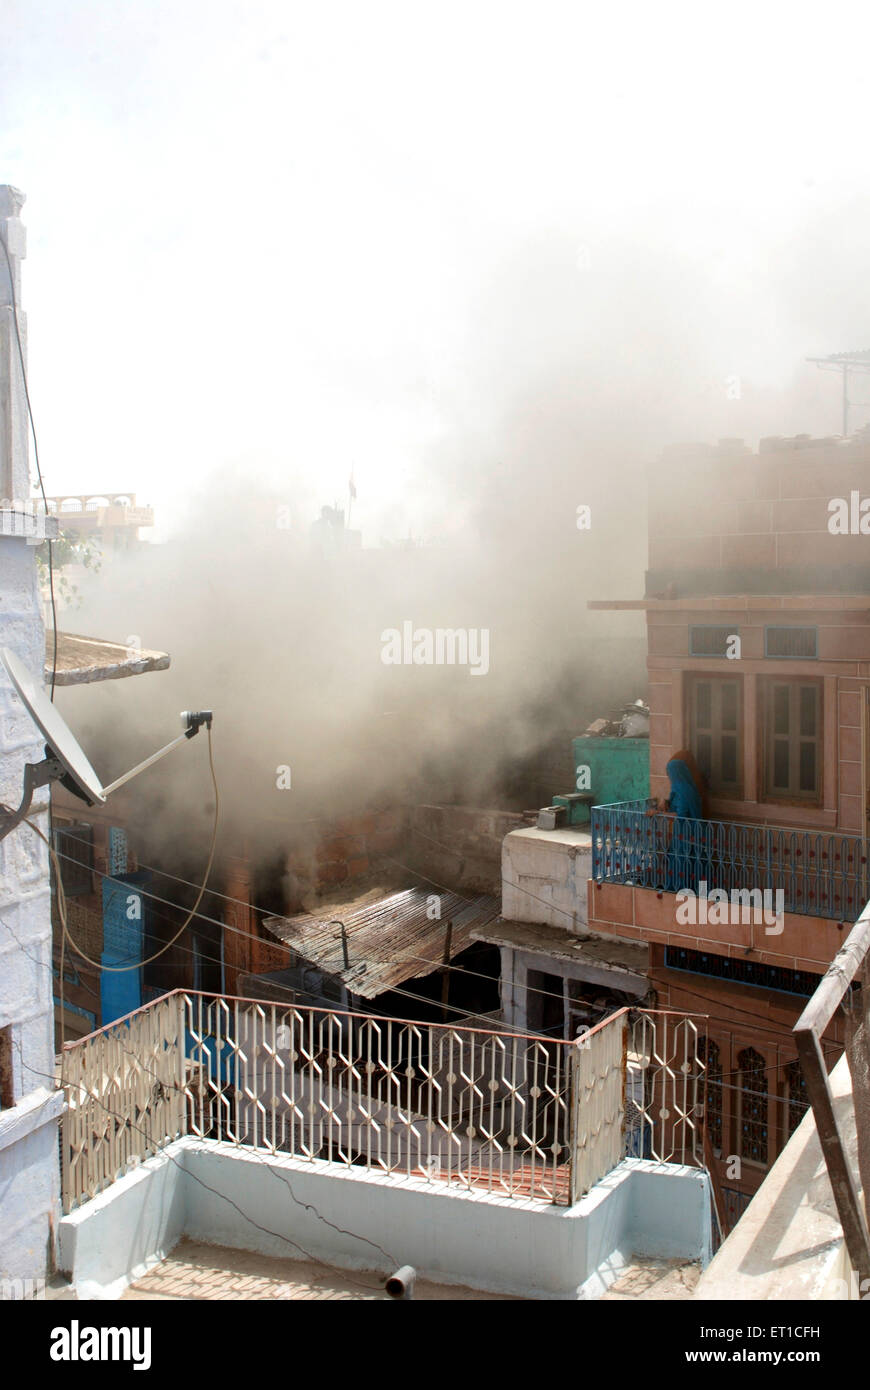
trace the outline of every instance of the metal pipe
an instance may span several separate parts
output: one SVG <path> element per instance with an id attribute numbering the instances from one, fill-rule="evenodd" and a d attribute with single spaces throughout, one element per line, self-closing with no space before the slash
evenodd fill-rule
<path id="1" fill-rule="evenodd" d="M 412 1300 L 417 1276 L 415 1268 L 409 1265 L 401 1267 L 385 1281 L 385 1290 L 389 1297 L 395 1299 Z"/>

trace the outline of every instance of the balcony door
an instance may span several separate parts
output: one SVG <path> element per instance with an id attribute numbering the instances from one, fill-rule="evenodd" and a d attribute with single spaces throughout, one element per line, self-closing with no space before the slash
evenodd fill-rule
<path id="1" fill-rule="evenodd" d="M 741 678 L 699 675 L 689 678 L 689 722 L 691 747 L 713 796 L 739 799 L 742 794 L 742 684 Z"/>

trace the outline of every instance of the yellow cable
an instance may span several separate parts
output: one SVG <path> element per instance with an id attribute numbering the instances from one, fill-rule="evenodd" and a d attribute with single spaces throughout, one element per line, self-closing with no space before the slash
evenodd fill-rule
<path id="1" fill-rule="evenodd" d="M 157 951 L 143 960 L 130 965 L 113 967 L 93 960 L 74 941 L 67 925 L 65 896 L 63 889 L 61 868 L 57 854 L 49 839 L 34 822 L 25 817 L 25 822 L 47 845 L 55 871 L 59 914 L 62 926 L 63 942 L 68 941 L 73 950 L 89 964 L 98 970 L 119 973 L 140 969 L 165 953 L 179 938 L 189 925 L 196 913 L 205 891 L 211 871 L 215 854 L 219 819 L 219 792 L 213 760 L 212 731 L 208 728 L 209 763 L 215 795 L 215 813 L 210 852 L 206 871 L 195 902 L 187 917 L 173 937 Z"/>

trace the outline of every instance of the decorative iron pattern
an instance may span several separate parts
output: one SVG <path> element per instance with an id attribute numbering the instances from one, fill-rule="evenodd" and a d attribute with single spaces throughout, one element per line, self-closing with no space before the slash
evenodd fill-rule
<path id="1" fill-rule="evenodd" d="M 183 1095 L 184 1073 L 183 1017 L 179 995 L 167 995 L 129 1017 L 65 1047 L 62 1057 L 62 1078 L 67 1100 L 62 1132 L 62 1189 L 64 1210 L 68 1212 L 84 1200 L 95 1195 L 140 1162 L 185 1132 Z"/>
<path id="2" fill-rule="evenodd" d="M 572 1201 L 576 1201 L 607 1173 L 619 1163 L 626 1152 L 625 1120 L 626 1100 L 625 1074 L 628 1013 L 623 1010 L 580 1037 L 573 1049 L 572 1124 Z"/>
<path id="3" fill-rule="evenodd" d="M 643 1138 L 643 1156 L 681 1162 L 702 1162 L 699 1132 L 704 1070 L 698 1058 L 696 1027 L 681 1015 L 621 1011 L 576 1042 L 187 993 L 174 992 L 64 1050 L 64 1079 L 68 1103 L 63 1136 L 63 1199 L 66 1212 L 95 1195 L 134 1165 L 184 1134 L 308 1160 L 329 1162 L 481 1192 L 568 1205 L 618 1163 L 626 1152 L 625 1087 L 627 1053 L 643 1083 L 634 1087 L 632 1107 Z"/>
<path id="4" fill-rule="evenodd" d="M 703 880 L 707 889 L 782 891 L 784 911 L 839 920 L 853 920 L 863 907 L 867 880 L 865 841 L 857 837 L 699 819 L 693 820 L 654 813 L 655 798 L 591 808 L 592 876 L 596 881 L 629 884 L 670 892 L 689 887 L 696 894 Z"/>
<path id="5" fill-rule="evenodd" d="M 703 1054 L 701 1040 L 706 1022 L 704 1017 L 657 1011 L 641 1011 L 633 1016 L 628 1042 L 629 1056 L 643 1077 L 642 1089 L 632 1102 L 631 1127 L 642 1131 L 641 1156 L 659 1161 L 704 1167 L 703 1127 L 707 1097 L 707 1063 Z"/>
<path id="6" fill-rule="evenodd" d="M 376 1170 L 507 1195 L 564 1203 L 569 1201 L 568 1095 L 570 1043 L 514 1035 L 175 992 L 64 1051 L 65 1081 L 69 1105 L 64 1127 L 64 1206 L 67 1211 L 103 1189 L 135 1163 L 183 1134 Z"/>

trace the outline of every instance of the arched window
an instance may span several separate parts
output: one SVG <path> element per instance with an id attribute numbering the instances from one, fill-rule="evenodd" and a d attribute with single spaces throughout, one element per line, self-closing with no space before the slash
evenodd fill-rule
<path id="1" fill-rule="evenodd" d="M 747 1048 L 738 1053 L 737 1134 L 737 1145 L 739 1156 L 747 1161 L 767 1166 L 769 1159 L 767 1076 L 764 1059 L 754 1048 Z"/>
<path id="2" fill-rule="evenodd" d="M 799 1061 L 795 1059 L 784 1066 L 786 1111 L 786 1137 L 791 1138 L 809 1107 L 809 1098 L 804 1077 Z"/>
<path id="3" fill-rule="evenodd" d="M 711 1040 L 701 1036 L 698 1040 L 698 1054 L 706 1069 L 706 1091 L 705 1122 L 712 1146 L 717 1155 L 723 1151 L 723 1114 L 722 1069 L 719 1046 Z"/>

